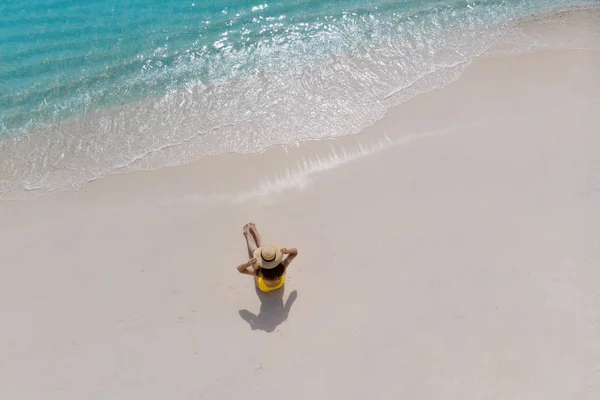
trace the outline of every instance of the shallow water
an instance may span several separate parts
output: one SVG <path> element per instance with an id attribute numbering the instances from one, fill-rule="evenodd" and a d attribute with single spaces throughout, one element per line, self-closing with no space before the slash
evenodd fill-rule
<path id="1" fill-rule="evenodd" d="M 178 164 L 225 152 L 254 153 L 275 145 L 356 133 L 383 116 L 389 107 L 456 79 L 472 58 L 515 38 L 515 21 L 560 10 L 568 6 L 599 5 L 600 1 L 534 0 L 530 1 L 386 0 L 360 1 L 349 0 L 325 2 L 308 0 L 256 1 L 174 1 L 140 0 L 109 2 L 100 1 L 34 0 L 33 2 L 0 4 L 0 198 L 24 190 L 48 191 L 75 187 L 111 172 Z"/>

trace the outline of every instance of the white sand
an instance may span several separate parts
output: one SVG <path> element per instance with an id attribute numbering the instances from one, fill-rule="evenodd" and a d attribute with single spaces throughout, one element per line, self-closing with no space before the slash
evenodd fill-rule
<path id="1" fill-rule="evenodd" d="M 386 118 L 359 136 L 321 143 L 306 143 L 292 150 L 272 149 L 260 155 L 207 158 L 187 166 L 109 177 L 86 186 L 78 192 L 60 193 L 25 202 L 0 203 L 2 262 L 0 266 L 0 399 L 88 399 L 462 399 L 597 399 L 600 392 L 600 78 L 600 52 L 573 50 L 477 60 L 457 82 L 391 110 Z M 247 257 L 241 226 L 253 219 L 266 239 L 301 250 L 289 272 L 285 294 L 258 299 L 250 277 L 238 274 L 234 268 Z M 304 176 L 301 186 L 281 190 L 258 184 L 290 170 L 311 154 L 323 154 L 372 148 L 385 137 L 395 144 L 327 171 Z M 253 329 L 240 315 L 259 314 Z M 310 168 L 325 168 L 325 163 L 307 164 Z"/>

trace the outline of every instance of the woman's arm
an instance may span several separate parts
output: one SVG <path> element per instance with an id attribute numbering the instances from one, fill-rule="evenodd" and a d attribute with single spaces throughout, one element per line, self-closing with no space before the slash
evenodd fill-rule
<path id="1" fill-rule="evenodd" d="M 253 276 L 255 275 L 254 271 L 249 271 L 248 268 L 252 266 L 253 268 L 256 264 L 256 258 L 252 258 L 248 262 L 241 264 L 237 267 L 237 269 L 240 273 L 249 275 Z"/>
<path id="2" fill-rule="evenodd" d="M 281 251 L 282 253 L 287 255 L 286 259 L 283 262 L 283 264 L 286 269 L 293 260 L 297 255 L 299 251 L 295 248 L 285 249 L 287 248 L 282 248 Z"/>

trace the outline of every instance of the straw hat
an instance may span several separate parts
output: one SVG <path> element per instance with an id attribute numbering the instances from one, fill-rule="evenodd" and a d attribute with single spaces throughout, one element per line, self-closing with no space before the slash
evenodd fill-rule
<path id="1" fill-rule="evenodd" d="M 265 269 L 273 269 L 281 262 L 283 258 L 283 254 L 280 247 L 275 245 L 266 245 L 258 248 L 254 251 L 253 255 L 257 260 L 257 265 Z"/>

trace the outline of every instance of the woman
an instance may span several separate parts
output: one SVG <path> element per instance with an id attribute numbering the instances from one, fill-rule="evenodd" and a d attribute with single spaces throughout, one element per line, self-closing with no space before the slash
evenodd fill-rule
<path id="1" fill-rule="evenodd" d="M 237 268 L 240 273 L 250 275 L 254 277 L 256 285 L 262 292 L 270 292 L 283 287 L 285 278 L 284 277 L 287 268 L 293 259 L 297 256 L 298 252 L 296 248 L 288 249 L 272 245 L 261 246 L 261 238 L 254 223 L 249 223 L 244 226 L 243 233 L 247 241 L 248 250 L 250 258 L 249 262 L 239 265 Z M 253 269 L 249 270 L 250 266 Z"/>

